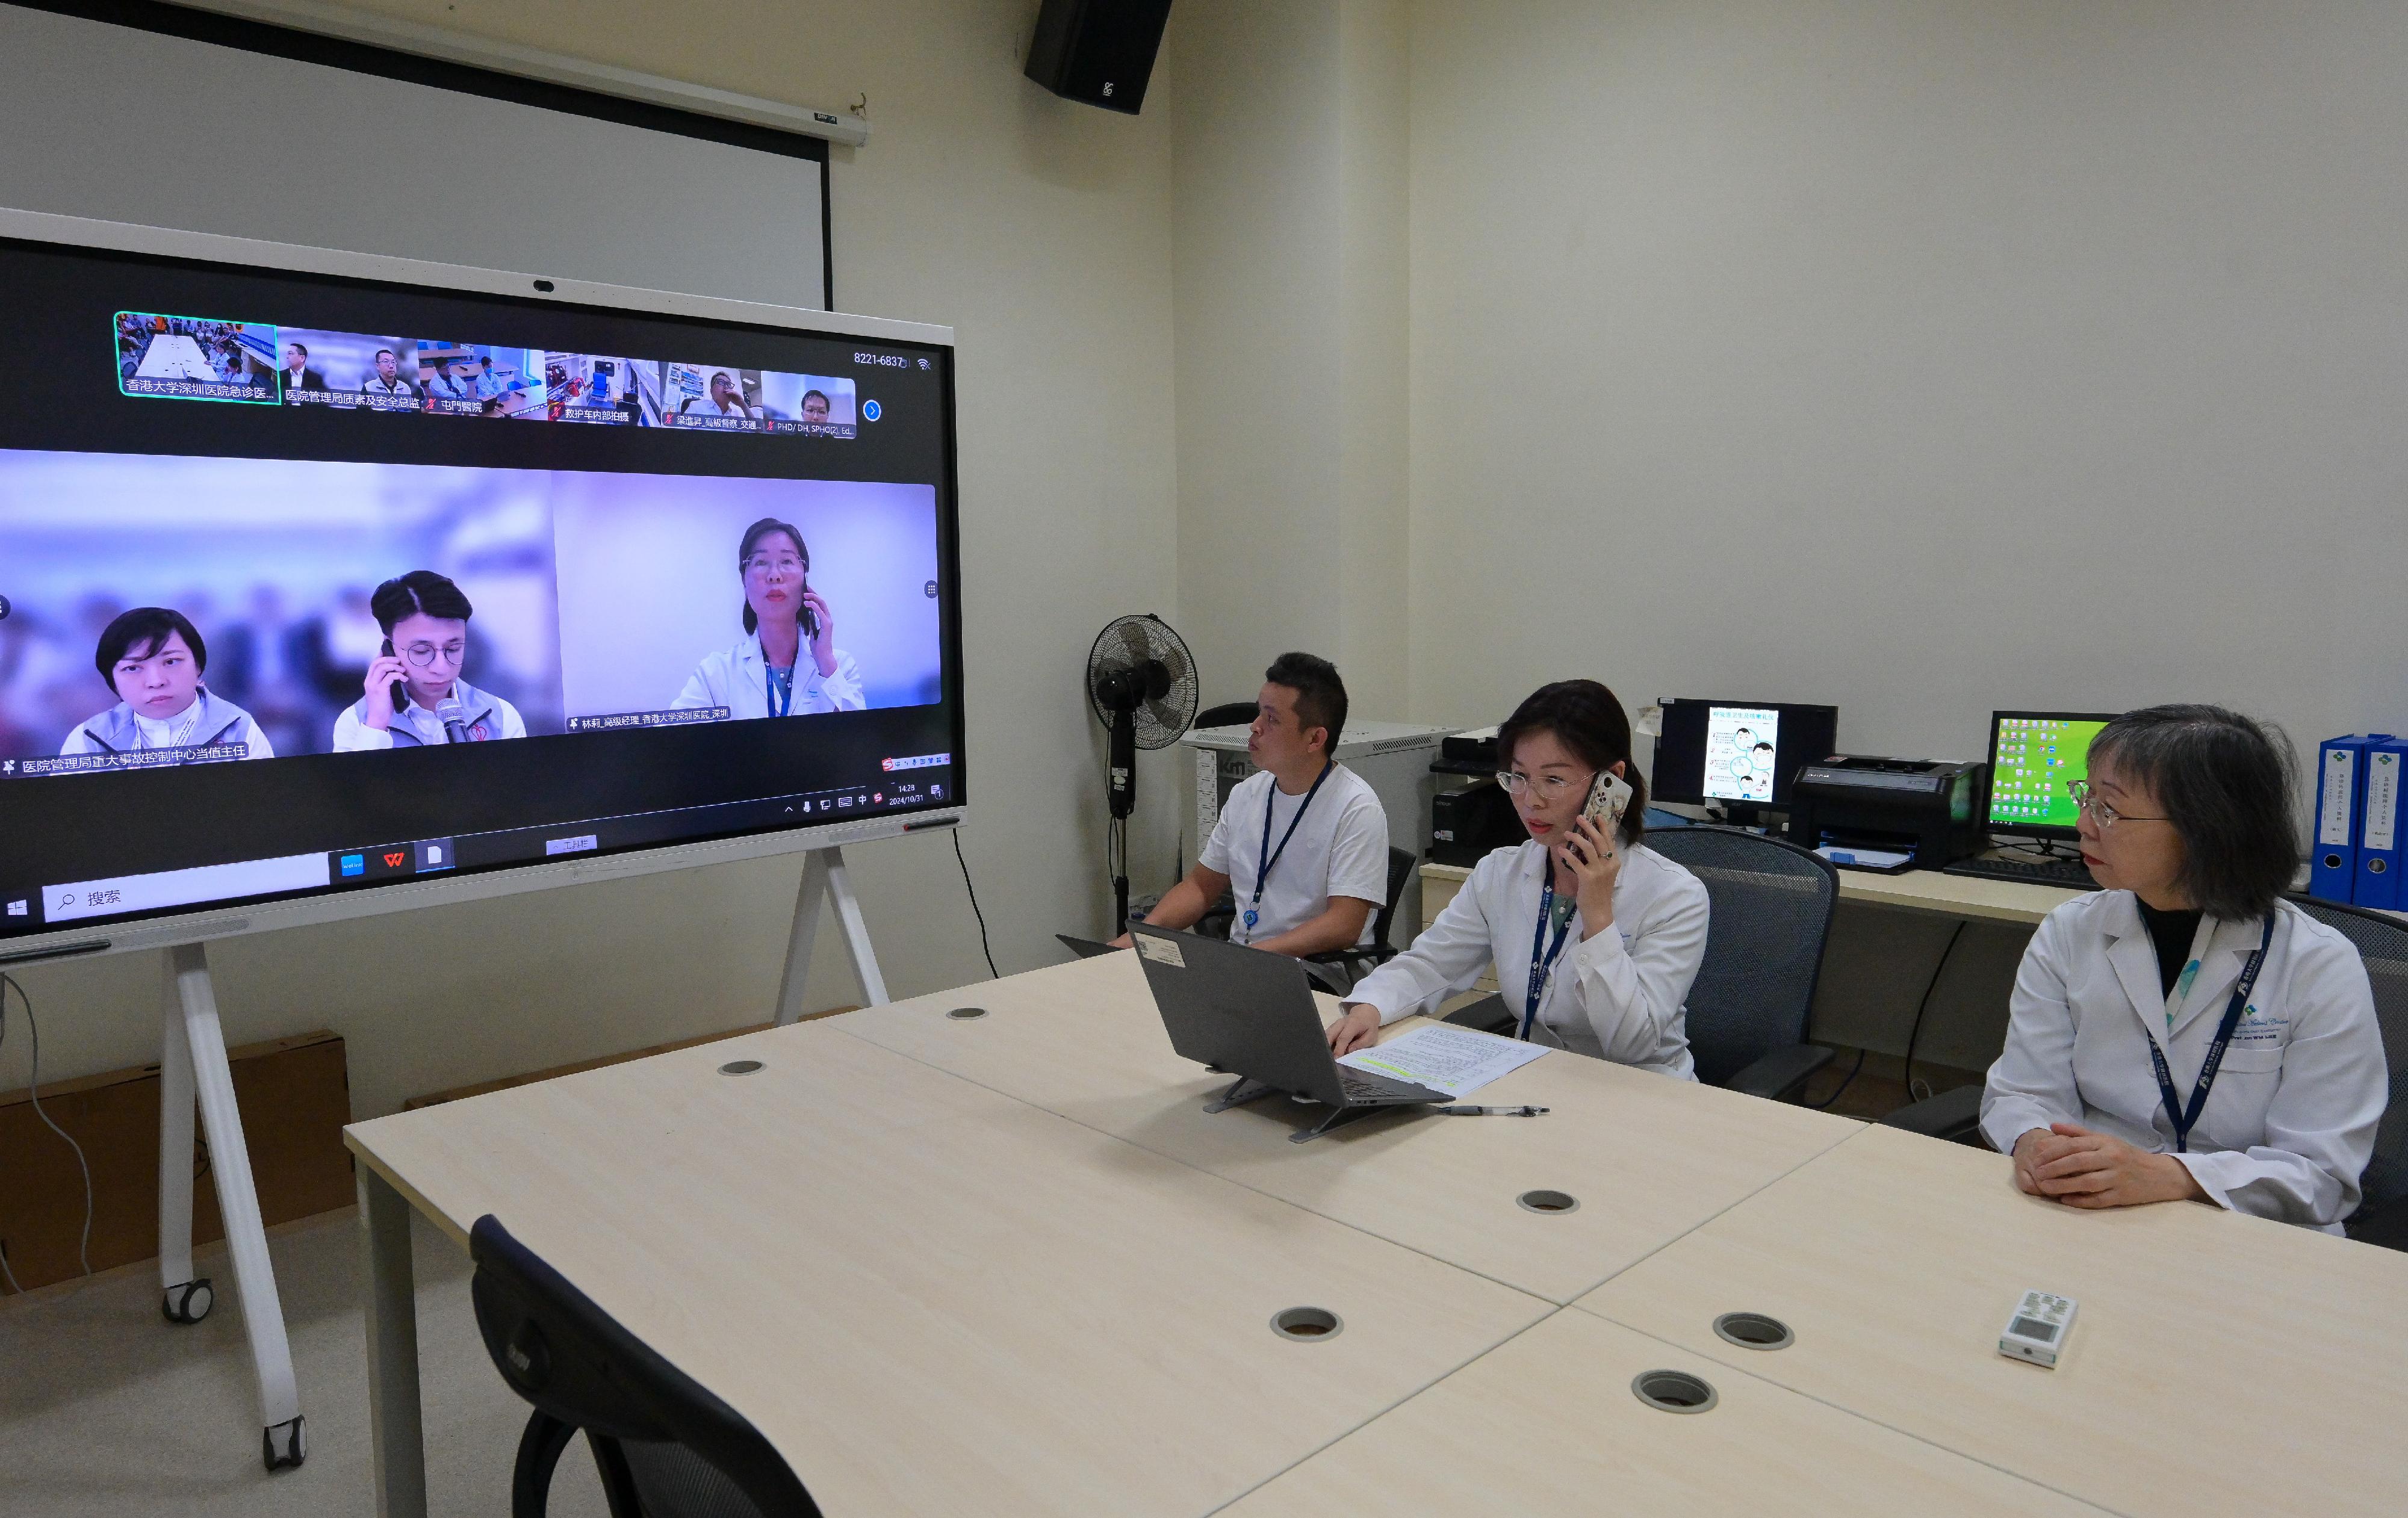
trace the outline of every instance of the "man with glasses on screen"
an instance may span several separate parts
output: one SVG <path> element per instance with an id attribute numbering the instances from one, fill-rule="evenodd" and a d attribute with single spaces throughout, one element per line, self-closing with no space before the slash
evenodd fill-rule
<path id="1" fill-rule="evenodd" d="M 444 576 L 422 568 L 381 583 L 371 597 L 370 609 L 386 636 L 380 654 L 368 666 L 363 698 L 337 718 L 332 745 L 337 752 L 370 752 L 402 747 L 525 738 L 526 728 L 521 714 L 507 699 L 478 690 L 461 678 L 473 608 L 455 583 Z"/>

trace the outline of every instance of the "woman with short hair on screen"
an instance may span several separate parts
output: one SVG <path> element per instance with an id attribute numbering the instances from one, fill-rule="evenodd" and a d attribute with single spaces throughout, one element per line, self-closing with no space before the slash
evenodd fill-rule
<path id="1" fill-rule="evenodd" d="M 382 582 L 370 597 L 370 610 L 385 636 L 380 653 L 368 665 L 363 698 L 338 715 L 333 733 L 334 752 L 348 752 L 524 738 L 528 734 L 522 714 L 506 699 L 475 687 L 463 678 L 473 607 L 452 580 L 423 568 Z"/>
<path id="2" fill-rule="evenodd" d="M 671 706 L 673 709 L 726 708 L 732 720 L 865 709 L 867 705 L 857 667 L 852 656 L 836 647 L 832 615 L 824 598 L 809 585 L 810 552 L 797 527 L 775 518 L 754 522 L 742 536 L 737 558 L 745 595 L 741 620 L 746 636 L 730 648 L 705 655 Z"/>
<path id="3" fill-rule="evenodd" d="M 1988 1072 L 1980 1112 L 1984 1137 L 2013 1158 L 2014 1181 L 2023 1192 L 2085 1210 L 2186 1199 L 2337 1233 L 2354 1209 L 2387 1094 L 2387 1073 L 2367 972 L 2353 944 L 2283 896 L 2300 859 L 2293 820 L 2292 754 L 2277 730 L 2212 705 L 2168 705 L 2131 711 L 2105 725 L 2089 745 L 2087 779 L 2072 781 L 2083 855 L 2102 889 L 2064 903 L 2041 923 L 2017 971 L 2005 1049 Z"/>
<path id="4" fill-rule="evenodd" d="M 208 656 L 206 644 L 194 625 L 178 610 L 146 606 L 129 610 L 110 621 L 97 640 L 93 666 L 118 699 L 117 704 L 75 727 L 61 748 L 61 756 L 180 750 L 241 748 L 243 759 L 273 758 L 271 743 L 248 710 L 208 691 L 203 680 Z"/>
<path id="5" fill-rule="evenodd" d="M 1609 689 L 1595 680 L 1573 680 L 1544 686 L 1526 699 L 1498 731 L 1499 782 L 1510 793 L 1529 840 L 1496 850 L 1481 861 L 1455 897 L 1410 946 L 1356 984 L 1327 1035 L 1335 1053 L 1374 1043 L 1381 1026 L 1469 988 L 1493 964 L 1521 1038 L 1687 1080 L 1696 1079 L 1684 1027 L 1684 1000 L 1704 955 L 1709 914 L 1708 893 L 1693 874 L 1642 844 L 1646 786 L 1631 761 L 1631 731 L 1624 707 Z M 1583 810 L 1599 772 L 1621 776 L 1632 791 L 1620 824 L 1611 835 Z"/>

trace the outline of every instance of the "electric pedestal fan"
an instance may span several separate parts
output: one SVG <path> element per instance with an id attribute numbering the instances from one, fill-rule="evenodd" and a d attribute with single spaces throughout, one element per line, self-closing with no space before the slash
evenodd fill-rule
<path id="1" fill-rule="evenodd" d="M 1090 652 L 1085 682 L 1094 710 L 1110 733 L 1108 790 L 1111 821 L 1108 829 L 1108 867 L 1111 868 L 1115 896 L 1115 935 L 1127 929 L 1129 890 L 1126 865 L 1126 821 L 1136 806 L 1136 752 L 1164 748 L 1178 739 L 1197 716 L 1199 686 L 1191 655 L 1181 638 L 1157 617 L 1150 614 L 1118 617 L 1102 630 Z"/>

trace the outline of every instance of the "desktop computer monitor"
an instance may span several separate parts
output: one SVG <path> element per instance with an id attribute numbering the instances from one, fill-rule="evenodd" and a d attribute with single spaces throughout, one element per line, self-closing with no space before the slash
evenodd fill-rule
<path id="1" fill-rule="evenodd" d="M 2069 842 L 2077 837 L 2078 812 L 2068 783 L 2086 777 L 2089 743 L 2114 714 L 2023 711 L 1998 711 L 1993 714 L 1989 756 L 1993 772 L 1985 823 L 1990 832 Z"/>
<path id="2" fill-rule="evenodd" d="M 1802 765 L 1823 759 L 1835 751 L 1837 709 L 1835 706 L 1661 698 L 1661 730 L 1656 748 L 1650 792 L 1656 800 L 1699 806 L 1719 803 L 1742 815 L 1761 807 L 1786 806 L 1796 776 Z"/>

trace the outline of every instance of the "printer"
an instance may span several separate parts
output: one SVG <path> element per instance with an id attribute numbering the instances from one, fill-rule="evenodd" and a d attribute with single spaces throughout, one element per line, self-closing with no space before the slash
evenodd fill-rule
<path id="1" fill-rule="evenodd" d="M 1469 781 L 1435 793 L 1431 806 L 1430 861 L 1442 865 L 1474 866 L 1494 849 L 1516 844 L 1527 838 L 1513 802 L 1493 778 L 1502 768 L 1497 749 L 1497 727 L 1491 727 L 1449 736 L 1441 741 L 1440 757 L 1428 766 L 1434 775 Z"/>
<path id="2" fill-rule="evenodd" d="M 1910 853 L 1914 867 L 1937 869 L 1985 848 L 1989 766 L 1983 762 L 1914 760 L 1836 753 L 1801 766 L 1794 782 L 1787 834 L 1791 842 L 1811 850 L 1828 842 Z"/>

